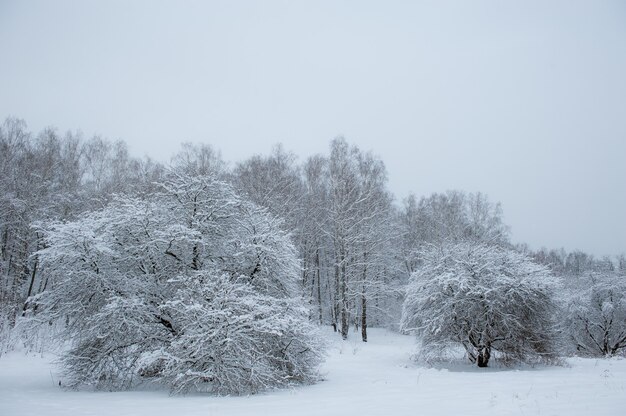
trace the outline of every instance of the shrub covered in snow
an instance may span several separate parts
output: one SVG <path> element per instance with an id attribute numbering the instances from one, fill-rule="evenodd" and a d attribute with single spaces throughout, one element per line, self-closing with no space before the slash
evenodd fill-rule
<path id="1" fill-rule="evenodd" d="M 585 277 L 568 279 L 569 294 L 565 314 L 565 325 L 572 344 L 576 352 L 583 355 L 600 356 L 614 355 L 626 351 L 626 277 L 609 271 L 592 273 Z"/>
<path id="2" fill-rule="evenodd" d="M 426 359 L 439 358 L 444 350 L 453 345 L 463 345 L 470 361 L 481 367 L 487 366 L 493 351 L 501 353 L 507 361 L 521 361 L 539 358 L 551 358 L 555 356 L 558 336 L 554 320 L 556 309 L 554 294 L 557 284 L 547 268 L 533 263 L 529 258 L 512 250 L 497 246 L 468 242 L 456 244 L 446 244 L 428 249 L 422 253 L 424 264 L 411 276 L 404 305 L 401 326 L 405 331 L 415 331 L 422 343 L 421 350 Z"/>
<path id="3" fill-rule="evenodd" d="M 298 298 L 299 267 L 295 251 L 286 234 L 280 231 L 276 220 L 258 207 L 239 198 L 228 185 L 213 178 L 183 176 L 173 177 L 162 185 L 162 192 L 145 200 L 130 198 L 118 199 L 102 210 L 87 215 L 75 222 L 50 224 L 44 227 L 46 248 L 39 252 L 43 271 L 49 280 L 48 289 L 30 302 L 31 314 L 38 320 L 66 322 L 61 338 L 71 342 L 71 348 L 60 358 L 66 370 L 66 384 L 113 389 L 129 388 L 144 380 L 164 383 L 176 392 L 201 391 L 242 394 L 273 387 L 315 380 L 323 349 L 315 329 L 308 321 L 307 312 Z"/>

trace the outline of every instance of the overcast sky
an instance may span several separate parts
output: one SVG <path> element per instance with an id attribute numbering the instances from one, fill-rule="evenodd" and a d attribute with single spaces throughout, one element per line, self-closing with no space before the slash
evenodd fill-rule
<path id="1" fill-rule="evenodd" d="M 304 159 L 309 154 L 327 151 L 329 140 L 338 135 L 380 156 L 387 165 L 391 188 L 399 200 L 412 192 L 421 195 L 453 189 L 486 192 L 493 201 L 501 201 L 515 242 L 527 242 L 533 247 L 579 248 L 599 255 L 626 252 L 626 1 L 304 1 L 227 1 L 217 2 L 143 1 L 0 1 L 0 117 L 15 116 L 25 119 L 33 132 L 52 125 L 63 131 L 70 129 L 127 141 L 132 153 L 167 161 L 183 141 L 211 143 L 230 162 L 268 151 L 278 141 Z"/>

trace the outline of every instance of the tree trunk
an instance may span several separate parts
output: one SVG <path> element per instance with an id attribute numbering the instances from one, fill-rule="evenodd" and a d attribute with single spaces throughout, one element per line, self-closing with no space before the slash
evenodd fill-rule
<path id="1" fill-rule="evenodd" d="M 322 301 L 321 296 L 321 278 L 320 265 L 319 246 L 316 250 L 316 260 L 317 288 L 318 308 L 319 320 L 319 324 L 322 325 L 323 319 Z"/>
<path id="2" fill-rule="evenodd" d="M 308 271 L 308 266 L 307 257 L 309 257 L 305 255 L 303 256 L 302 257 L 302 284 L 305 289 L 307 285 Z"/>
<path id="3" fill-rule="evenodd" d="M 364 266 L 363 271 L 363 279 L 361 295 L 361 311 L 362 309 L 361 318 L 361 329 L 362 341 L 367 343 L 367 307 L 366 294 L 365 296 L 366 290 L 366 284 L 365 284 L 367 276 L 367 251 L 363 255 Z"/>
<path id="4" fill-rule="evenodd" d="M 348 322 L 348 315 L 347 282 L 347 277 L 345 261 L 345 256 L 343 252 L 340 257 L 341 263 L 340 283 L 341 307 L 341 334 L 343 339 L 346 340 L 348 336 L 349 325 Z"/>
<path id="5" fill-rule="evenodd" d="M 193 254 L 191 268 L 196 271 L 200 269 L 200 254 L 198 244 L 195 244 L 193 248 Z"/>
<path id="6" fill-rule="evenodd" d="M 22 312 L 22 316 L 24 316 L 28 306 L 28 301 L 29 299 L 32 295 L 34 284 L 36 277 L 38 265 L 38 256 L 35 256 L 35 260 L 32 272 L 26 300 L 23 307 Z"/>
<path id="7" fill-rule="evenodd" d="M 2 240 L 2 245 L 0 249 L 0 257 L 4 262 L 7 258 L 8 249 L 7 251 L 8 244 L 8 227 L 6 227 L 4 233 Z"/>
<path id="8" fill-rule="evenodd" d="M 478 355 L 476 360 L 478 368 L 479 367 L 487 367 L 490 357 L 490 349 L 492 349 L 488 346 L 484 346 L 486 347 L 481 347 L 478 352 Z"/>
<path id="9" fill-rule="evenodd" d="M 331 298 L 332 324 L 336 333 L 339 321 L 340 307 L 339 303 L 340 301 L 340 285 L 339 270 L 339 266 L 337 263 L 335 266 L 335 287 L 334 289 L 335 295 L 333 299 L 332 292 L 329 287 L 329 294 Z"/>
<path id="10" fill-rule="evenodd" d="M 362 313 L 361 318 L 361 330 L 362 340 L 363 342 L 367 342 L 367 303 L 366 298 L 364 293 L 362 293 L 361 300 Z"/>

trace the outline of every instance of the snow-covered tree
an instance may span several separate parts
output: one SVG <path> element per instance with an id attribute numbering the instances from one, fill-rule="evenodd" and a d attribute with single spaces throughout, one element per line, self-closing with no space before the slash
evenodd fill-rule
<path id="1" fill-rule="evenodd" d="M 328 234 L 329 224 L 329 218 L 327 209 L 329 197 L 328 175 L 326 175 L 327 159 L 321 155 L 316 155 L 308 158 L 303 167 L 303 181 L 305 188 L 305 195 L 302 202 L 305 208 L 301 221 L 302 246 L 301 257 L 303 262 L 305 279 L 310 289 L 310 296 L 312 303 L 315 302 L 315 314 L 320 326 L 325 322 L 334 323 L 334 309 L 333 296 L 335 292 L 331 289 L 334 281 L 332 277 L 334 271 L 331 262 L 334 250 Z"/>
<path id="2" fill-rule="evenodd" d="M 367 340 L 367 326 L 388 323 L 390 284 L 396 274 L 393 240 L 396 234 L 391 196 L 386 187 L 387 176 L 384 164 L 380 159 L 349 144 L 339 137 L 332 142 L 329 157 L 318 155 L 311 157 L 301 166 L 297 165 L 295 155 L 286 152 L 278 145 L 269 156 L 255 156 L 237 165 L 229 177 L 237 188 L 254 202 L 268 209 L 271 213 L 284 219 L 283 228 L 290 232 L 298 251 L 302 267 L 302 280 L 312 313 L 320 323 L 328 322 L 346 338 L 351 324 L 361 331 L 362 340 Z M 392 319 L 397 323 L 398 314 Z"/>
<path id="3" fill-rule="evenodd" d="M 400 242 L 400 254 L 403 260 L 404 268 L 409 275 L 418 269 L 421 263 L 420 253 L 430 245 L 436 245 L 452 242 L 458 243 L 462 241 L 505 246 L 509 245 L 508 238 L 508 228 L 503 222 L 502 215 L 502 209 L 499 203 L 493 205 L 483 193 L 466 193 L 459 191 L 449 191 L 445 193 L 435 193 L 428 197 L 416 198 L 413 194 L 406 198 L 399 214 L 399 221 L 403 236 Z"/>
<path id="4" fill-rule="evenodd" d="M 454 345 L 463 345 L 470 361 L 481 367 L 487 366 L 493 351 L 500 352 L 505 360 L 518 361 L 539 358 L 550 358 L 555 355 L 558 336 L 554 320 L 556 309 L 554 293 L 558 283 L 546 267 L 535 264 L 527 257 L 514 251 L 498 246 L 465 242 L 438 245 L 422 252 L 423 265 L 411 276 L 404 305 L 401 326 L 404 331 L 416 332 L 421 342 L 421 351 L 426 359 L 439 358 L 445 349 Z"/>
<path id="5" fill-rule="evenodd" d="M 599 356 L 604 355 L 614 355 L 626 350 L 626 276 L 608 272 L 594 272 L 586 276 L 571 280 L 567 282 L 569 295 L 564 319 L 566 328 L 576 352 L 585 355 Z"/>
<path id="6" fill-rule="evenodd" d="M 216 150 L 211 146 L 207 144 L 194 144 L 187 142 L 182 144 L 180 149 L 171 159 L 171 165 L 176 171 L 183 172 L 188 175 L 193 176 L 199 176 L 214 175 L 221 177 L 227 172 L 226 164 L 222 159 L 220 152 Z"/>
<path id="7" fill-rule="evenodd" d="M 165 383 L 175 392 L 200 391 L 240 394 L 293 383 L 314 381 L 323 349 L 299 297 L 299 266 L 295 250 L 286 233 L 280 230 L 280 222 L 255 205 L 239 198 L 229 185 L 212 177 L 190 176 L 184 173 L 173 173 L 161 186 L 162 191 L 143 200 L 129 197 L 118 198 L 102 210 L 91 213 L 74 222 L 49 224 L 41 227 L 46 247 L 38 253 L 42 267 L 50 282 L 48 289 L 31 301 L 33 320 L 66 322 L 61 338 L 73 346 L 62 357 L 68 384 L 116 389 L 129 388 L 142 381 Z"/>
<path id="8" fill-rule="evenodd" d="M 374 293 L 383 297 L 390 292 L 387 283 L 394 275 L 396 267 L 390 248 L 391 241 L 394 237 L 393 218 L 391 207 L 391 197 L 386 188 L 387 177 L 384 163 L 370 153 L 364 153 L 355 146 L 350 146 L 344 138 L 337 138 L 331 142 L 331 150 L 327 165 L 328 173 L 328 204 L 326 208 L 328 219 L 328 231 L 334 250 L 334 260 L 333 265 L 335 281 L 334 308 L 334 318 L 335 326 L 339 320 L 342 338 L 346 339 L 351 321 L 361 328 L 362 341 L 367 341 L 367 316 L 368 299 L 375 297 Z"/>
<path id="9" fill-rule="evenodd" d="M 74 219 L 83 212 L 102 206 L 110 200 L 113 193 L 124 194 L 145 194 L 153 192 L 152 184 L 162 171 L 161 166 L 148 160 L 140 160 L 130 157 L 124 142 L 113 143 L 97 137 L 85 141 L 79 133 L 68 133 L 61 135 L 53 128 L 47 128 L 36 135 L 27 131 L 25 122 L 9 117 L 0 127 L 0 351 L 10 347 L 10 343 L 6 342 L 14 331 L 16 320 L 28 306 L 26 302 L 28 298 L 44 291 L 47 287 L 47 280 L 42 273 L 38 256 L 33 254 L 43 247 L 42 233 L 36 228 L 31 226 L 34 222 L 56 220 L 65 221 Z"/>

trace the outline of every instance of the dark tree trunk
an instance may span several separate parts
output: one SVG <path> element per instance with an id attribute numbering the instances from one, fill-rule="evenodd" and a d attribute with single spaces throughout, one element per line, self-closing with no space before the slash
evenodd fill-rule
<path id="1" fill-rule="evenodd" d="M 347 280 L 345 260 L 345 255 L 342 253 L 340 258 L 341 262 L 340 290 L 341 312 L 341 334 L 343 339 L 346 340 L 348 336 L 349 327 L 348 320 L 349 320 L 348 315 L 347 284 Z"/>
<path id="2" fill-rule="evenodd" d="M 193 256 L 192 261 L 191 268 L 196 271 L 200 269 L 200 257 L 199 248 L 197 244 L 193 246 Z"/>
<path id="3" fill-rule="evenodd" d="M 347 300 L 343 298 L 341 308 L 341 333 L 342 339 L 346 340 L 348 337 L 349 326 L 348 319 L 348 315 Z"/>
<path id="4" fill-rule="evenodd" d="M 8 228 L 9 227 L 5 228 L 4 234 L 2 240 L 2 246 L 0 249 L 0 256 L 2 260 L 6 260 L 8 251 L 7 249 L 8 245 Z"/>
<path id="5" fill-rule="evenodd" d="M 364 266 L 362 279 L 363 279 L 361 295 L 361 311 L 362 309 L 361 318 L 361 333 L 363 342 L 367 342 L 367 308 L 366 291 L 367 271 L 367 252 L 364 252 L 363 257 L 363 262 Z"/>
<path id="6" fill-rule="evenodd" d="M 490 347 L 483 347 L 479 349 L 478 354 L 476 361 L 478 367 L 487 367 L 490 357 Z"/>
<path id="7" fill-rule="evenodd" d="M 332 323 L 335 332 L 337 331 L 338 325 L 340 307 L 339 304 L 340 294 L 339 287 L 340 289 L 339 274 L 339 265 L 335 265 L 335 286 L 334 290 L 335 294 L 334 299 L 332 293 L 333 291 L 329 289 L 329 294 L 331 303 Z"/>
<path id="8" fill-rule="evenodd" d="M 364 292 L 361 297 L 361 305 L 362 309 L 361 322 L 361 330 L 362 340 L 363 342 L 367 342 L 367 303 L 366 298 Z"/>
<path id="9" fill-rule="evenodd" d="M 320 263 L 319 248 L 317 248 L 316 253 L 316 266 L 317 288 L 318 308 L 319 320 L 319 324 L 322 325 L 323 319 L 323 314 L 321 294 L 321 280 Z"/>
<path id="10" fill-rule="evenodd" d="M 26 311 L 28 307 L 28 301 L 29 299 L 32 295 L 34 284 L 36 277 L 38 265 L 38 256 L 35 256 L 35 260 L 32 272 L 26 300 L 24 304 L 22 312 L 22 316 L 24 316 Z"/>

